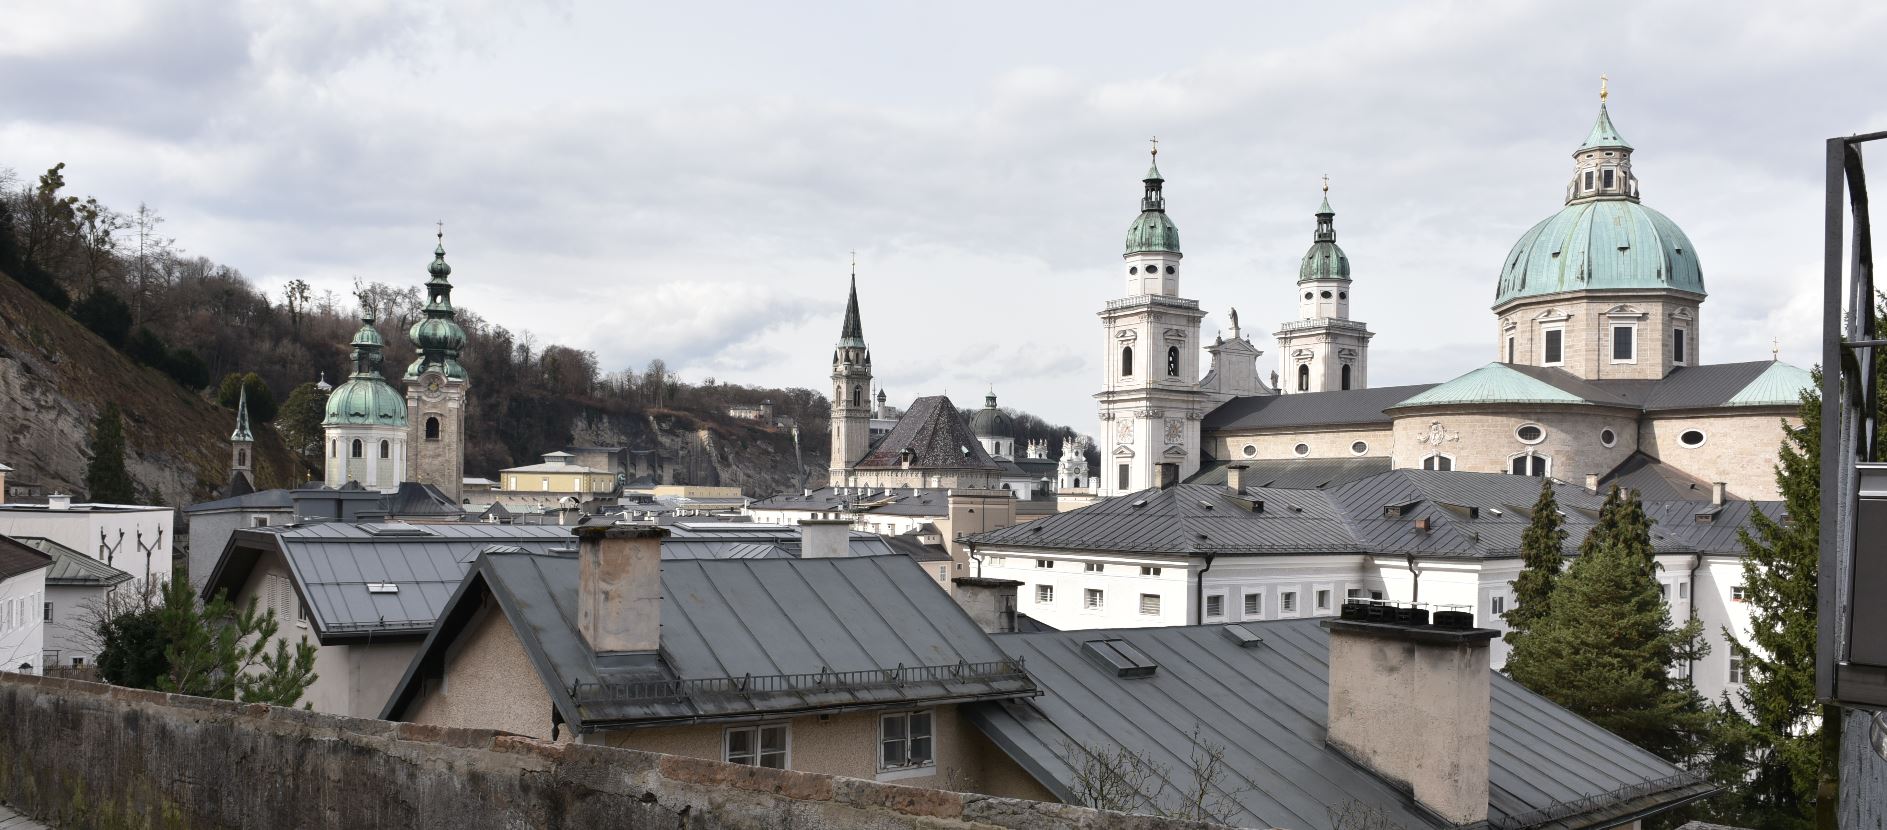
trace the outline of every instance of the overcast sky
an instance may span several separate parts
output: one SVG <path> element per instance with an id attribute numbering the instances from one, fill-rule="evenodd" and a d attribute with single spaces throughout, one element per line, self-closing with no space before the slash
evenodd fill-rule
<path id="1" fill-rule="evenodd" d="M 1556 210 L 1607 72 L 1615 124 L 1634 146 L 1644 201 L 1679 222 L 1698 248 L 1710 294 L 1698 343 L 1707 362 L 1767 359 L 1776 337 L 1784 360 L 1811 365 L 1819 310 L 1821 148 L 1827 136 L 1887 128 L 1887 3 L 902 3 L 402 3 L 347 0 L 301 3 L 0 1 L 0 163 L 28 178 L 63 160 L 71 188 L 126 210 L 148 201 L 186 249 L 238 268 L 275 295 L 294 277 L 345 294 L 355 278 L 422 283 L 435 220 L 444 219 L 458 304 L 539 339 L 592 350 L 609 371 L 663 357 L 686 377 L 823 388 L 842 315 L 849 252 L 856 249 L 865 334 L 894 403 L 942 391 L 971 406 L 992 383 L 1004 403 L 1091 431 L 1104 347 L 1094 312 L 1121 292 L 1120 255 L 1154 134 L 1187 261 L 1180 292 L 1203 303 L 1208 340 L 1233 306 L 1275 370 L 1275 325 L 1294 316 L 1293 279 L 1310 237 L 1320 175 L 1329 174 L 1339 239 L 1354 264 L 1353 315 L 1373 327 L 1372 385 L 1438 382 L 1496 358 L 1493 291 L 1502 256 L 1525 229 Z"/>

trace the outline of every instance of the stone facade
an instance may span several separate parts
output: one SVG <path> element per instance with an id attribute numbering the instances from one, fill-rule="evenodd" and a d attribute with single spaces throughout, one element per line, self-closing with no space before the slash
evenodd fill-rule
<path id="1" fill-rule="evenodd" d="M 1309 430 L 1215 432 L 1208 436 L 1206 445 L 1215 457 L 1234 461 L 1245 460 L 1291 458 L 1343 458 L 1391 456 L 1394 448 L 1393 431 L 1382 427 L 1363 426 L 1359 427 L 1332 427 Z M 1301 454 L 1296 450 L 1301 443 L 1308 451 Z M 1364 446 L 1362 452 L 1357 452 L 1355 446 L 1360 441 Z"/>
<path id="2" fill-rule="evenodd" d="M 463 502 L 464 454 L 464 425 L 468 380 L 449 378 L 438 371 L 429 371 L 422 376 L 406 382 L 408 449 L 407 480 L 433 485 L 456 502 Z"/>
<path id="3" fill-rule="evenodd" d="M 1532 366 L 1557 366 L 1583 379 L 1660 379 L 1678 367 L 1700 365 L 1700 296 L 1678 291 L 1591 291 L 1525 298 L 1497 308 L 1497 361 Z M 1560 361 L 1549 360 L 1548 331 L 1560 331 Z M 1631 330 L 1628 358 L 1615 356 L 1614 349 L 1627 345 L 1619 342 L 1619 329 Z"/>
<path id="4" fill-rule="evenodd" d="M 1776 500 L 1782 498 L 1774 475 L 1778 449 L 1783 439 L 1783 423 L 1793 428 L 1801 426 L 1797 411 L 1794 407 L 1745 408 L 1729 413 L 1709 411 L 1654 413 L 1639 426 L 1638 443 L 1648 453 L 1708 482 L 1725 482 L 1733 497 L 1755 500 Z M 1686 433 L 1701 432 L 1705 441 L 1695 446 L 1685 443 Z"/>
<path id="5" fill-rule="evenodd" d="M 1637 449 L 1637 410 L 1588 406 L 1490 406 L 1415 408 L 1395 412 L 1392 467 L 1422 469 L 1426 458 L 1438 453 L 1451 459 L 1453 471 L 1497 473 L 1513 472 L 1514 457 L 1529 455 L 1546 460 L 1545 474 L 1563 481 L 1581 482 L 1587 474 L 1602 476 L 1612 471 Z M 1521 439 L 1519 432 L 1524 425 L 1538 428 L 1541 437 L 1532 443 Z M 1613 437 L 1612 446 L 1606 447 L 1603 440 L 1608 429 Z"/>

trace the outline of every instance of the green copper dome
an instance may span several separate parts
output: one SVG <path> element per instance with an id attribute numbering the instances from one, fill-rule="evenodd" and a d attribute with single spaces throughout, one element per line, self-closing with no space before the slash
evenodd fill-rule
<path id="1" fill-rule="evenodd" d="M 408 333 L 419 353 L 406 372 L 406 379 L 417 379 L 430 368 L 436 367 L 449 378 L 464 380 L 467 374 L 457 358 L 466 341 L 465 331 L 456 323 L 456 312 L 451 303 L 450 265 L 446 263 L 441 229 L 433 260 L 427 269 L 432 278 L 427 282 L 429 299 L 424 311 L 424 318 L 414 324 Z"/>
<path id="2" fill-rule="evenodd" d="M 1350 280 L 1351 268 L 1346 255 L 1335 241 L 1333 219 L 1335 215 L 1326 195 L 1316 215 L 1317 221 L 1313 244 L 1304 256 L 1300 266 L 1299 283 L 1320 280 Z"/>
<path id="3" fill-rule="evenodd" d="M 997 399 L 992 390 L 986 397 L 985 406 L 971 417 L 970 423 L 973 434 L 979 437 L 991 437 L 1010 438 L 1013 432 L 1011 419 L 997 405 Z"/>
<path id="4" fill-rule="evenodd" d="M 1163 188 L 1163 178 L 1155 165 L 1150 167 L 1143 181 L 1145 188 L 1142 203 L 1142 211 L 1129 228 L 1126 239 L 1125 250 L 1127 254 L 1146 252 L 1180 253 L 1178 229 L 1164 211 Z"/>
<path id="5" fill-rule="evenodd" d="M 363 311 L 361 328 L 352 339 L 354 370 L 348 381 L 335 388 L 328 396 L 324 412 L 323 426 L 358 425 L 403 426 L 407 423 L 405 399 L 380 376 L 383 340 L 373 326 L 374 315 Z"/>

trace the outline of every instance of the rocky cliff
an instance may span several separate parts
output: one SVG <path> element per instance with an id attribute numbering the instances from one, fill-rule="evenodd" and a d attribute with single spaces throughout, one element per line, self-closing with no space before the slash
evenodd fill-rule
<path id="1" fill-rule="evenodd" d="M 790 429 L 747 420 L 662 409 L 630 416 L 589 412 L 580 415 L 572 426 L 573 445 L 623 447 L 635 450 L 653 450 L 659 457 L 656 478 L 662 483 L 740 487 L 744 494 L 757 497 L 800 488 L 800 462 L 795 459 L 794 439 Z M 827 477 L 823 426 L 803 431 L 800 438 L 807 487 L 823 486 Z"/>

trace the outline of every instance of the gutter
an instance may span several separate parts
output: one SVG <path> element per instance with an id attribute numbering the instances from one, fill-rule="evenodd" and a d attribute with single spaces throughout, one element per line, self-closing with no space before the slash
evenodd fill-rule
<path id="1" fill-rule="evenodd" d="M 1203 566 L 1196 575 L 1194 604 L 1195 612 L 1195 624 L 1203 624 L 1203 592 L 1205 575 L 1211 568 L 1217 554 L 1208 552 L 1203 554 Z"/>
<path id="2" fill-rule="evenodd" d="M 579 728 L 583 735 L 606 729 L 639 729 L 710 723 L 737 723 L 774 721 L 809 715 L 831 715 L 859 711 L 880 711 L 894 709 L 915 709 L 1034 698 L 1045 694 L 1039 687 L 1024 691 L 978 695 L 961 695 L 943 698 L 844 704 L 833 706 L 807 706 L 784 709 L 717 715 L 691 715 L 637 721 L 601 720 L 583 723 Z"/>

